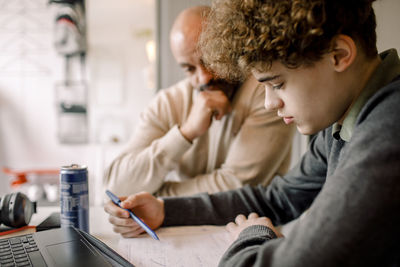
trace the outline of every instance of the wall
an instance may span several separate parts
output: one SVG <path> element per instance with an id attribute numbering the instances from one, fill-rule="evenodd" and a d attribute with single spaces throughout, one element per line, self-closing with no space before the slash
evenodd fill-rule
<path id="1" fill-rule="evenodd" d="M 155 26 L 155 5 L 154 0 L 120 0 L 116 1 L 100 0 L 89 0 L 88 4 L 89 38 L 90 45 L 89 52 L 89 75 L 93 90 L 91 98 L 93 109 L 92 141 L 98 144 L 92 151 L 91 158 L 95 159 L 94 168 L 97 181 L 101 180 L 104 169 L 123 147 L 128 140 L 140 113 L 144 109 L 155 94 L 155 68 L 148 59 L 146 52 L 146 44 L 150 41 L 154 42 Z M 109 143 L 114 136 L 118 136 L 119 143 Z M 101 182 L 97 182 L 96 191 L 102 190 Z M 96 203 L 101 202 L 101 197 L 96 199 Z"/>
<path id="2" fill-rule="evenodd" d="M 378 51 L 381 52 L 389 48 L 396 48 L 399 54 L 400 52 L 400 36 L 398 28 L 400 24 L 400 20 L 399 16 L 400 12 L 400 0 L 377 0 L 374 4 L 374 9 L 376 14 L 377 20 L 377 43 Z"/>
<path id="3" fill-rule="evenodd" d="M 155 89 L 149 87 L 148 80 L 151 65 L 146 55 L 145 46 L 149 40 L 154 39 L 155 17 L 154 0 L 120 0 L 116 1 L 100 0 L 86 0 L 89 50 L 87 62 L 87 76 L 89 88 L 89 144 L 71 145 L 60 144 L 57 138 L 57 117 L 54 87 L 63 77 L 63 60 L 55 52 L 53 46 L 53 36 L 54 6 L 48 6 L 48 0 L 15 0 L 1 2 L 0 17 L 0 167 L 5 166 L 17 169 L 55 168 L 73 163 L 89 165 L 91 192 L 99 191 L 101 184 L 101 175 L 106 164 L 121 148 L 132 130 L 140 112 L 154 95 Z M 1 173 L 0 180 L 0 194 L 4 194 L 9 188 L 8 178 Z M 115 144 L 109 141 L 116 135 L 121 143 Z M 95 194 L 91 194 L 91 201 L 94 201 Z"/>

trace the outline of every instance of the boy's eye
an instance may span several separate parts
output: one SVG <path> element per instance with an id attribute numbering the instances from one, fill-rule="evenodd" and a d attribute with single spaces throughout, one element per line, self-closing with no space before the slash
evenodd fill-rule
<path id="1" fill-rule="evenodd" d="M 284 83 L 283 82 L 281 83 L 276 85 L 272 85 L 272 89 L 277 90 L 277 89 L 281 89 Z"/>

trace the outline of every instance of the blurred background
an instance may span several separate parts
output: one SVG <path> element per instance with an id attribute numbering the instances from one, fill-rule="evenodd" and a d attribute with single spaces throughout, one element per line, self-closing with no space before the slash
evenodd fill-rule
<path id="1" fill-rule="evenodd" d="M 176 64 L 170 52 L 168 36 L 173 20 L 182 9 L 199 4 L 208 4 L 212 1 L 190 0 L 58 0 L 0 0 L 0 168 L 0 196 L 14 190 L 27 192 L 30 197 L 49 205 L 58 205 L 58 171 L 61 166 L 75 163 L 89 166 L 90 203 L 98 205 L 102 202 L 102 178 L 104 169 L 126 144 L 141 112 L 160 88 L 164 88 L 183 78 L 183 73 Z M 374 4 L 377 17 L 378 47 L 379 51 L 394 47 L 400 52 L 400 37 L 398 33 L 400 0 L 380 0 Z M 297 162 L 307 145 L 307 138 L 298 134 L 294 140 L 293 165 Z M 74 3 L 74 9 L 65 8 L 65 2 Z"/>

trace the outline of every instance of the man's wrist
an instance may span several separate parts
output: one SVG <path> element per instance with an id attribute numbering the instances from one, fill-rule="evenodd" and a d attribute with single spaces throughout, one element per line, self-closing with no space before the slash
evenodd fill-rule
<path id="1" fill-rule="evenodd" d="M 181 126 L 183 127 L 178 127 L 179 130 L 182 135 L 185 139 L 191 143 L 192 143 L 192 142 L 196 137 L 195 135 L 188 130 L 187 129 L 185 126 Z"/>

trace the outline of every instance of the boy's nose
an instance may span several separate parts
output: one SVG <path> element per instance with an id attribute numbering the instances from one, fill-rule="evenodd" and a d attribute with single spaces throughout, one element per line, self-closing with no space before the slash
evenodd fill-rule
<path id="1" fill-rule="evenodd" d="M 265 108 L 269 111 L 273 111 L 283 107 L 283 101 L 274 93 L 272 89 L 265 88 L 265 100 L 264 104 Z"/>

